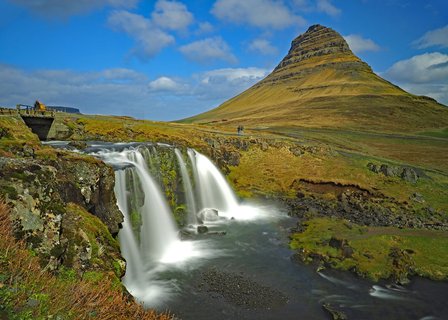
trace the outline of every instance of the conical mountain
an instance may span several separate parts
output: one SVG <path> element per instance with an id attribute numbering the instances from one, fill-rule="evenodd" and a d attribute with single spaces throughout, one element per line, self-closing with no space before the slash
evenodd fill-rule
<path id="1" fill-rule="evenodd" d="M 320 25 L 313 25 L 303 34 L 294 39 L 287 55 L 267 77 L 242 93 L 212 110 L 185 120 L 194 123 L 239 124 L 254 126 L 288 126 L 345 128 L 372 131 L 377 131 L 408 132 L 448 126 L 448 108 L 427 97 L 412 95 L 375 74 L 369 65 L 353 54 L 344 38 L 334 30 Z"/>

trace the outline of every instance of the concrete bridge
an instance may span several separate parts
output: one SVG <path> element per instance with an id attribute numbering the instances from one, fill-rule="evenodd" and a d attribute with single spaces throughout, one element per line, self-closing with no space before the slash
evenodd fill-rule
<path id="1" fill-rule="evenodd" d="M 20 116 L 28 127 L 38 136 L 41 141 L 47 140 L 49 132 L 55 118 L 54 111 L 47 111 L 25 110 L 17 110 L 5 108 L 0 108 L 0 114 L 5 115 L 20 115 Z"/>

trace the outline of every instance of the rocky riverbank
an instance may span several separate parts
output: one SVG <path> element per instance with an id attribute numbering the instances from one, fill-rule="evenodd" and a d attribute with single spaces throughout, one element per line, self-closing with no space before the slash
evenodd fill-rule
<path id="1" fill-rule="evenodd" d="M 298 218 L 297 227 L 292 230 L 290 247 L 296 251 L 291 260 L 300 263 L 313 263 L 317 269 L 332 268 L 347 270 L 372 280 L 387 279 L 401 284 L 408 283 L 412 276 L 417 275 L 439 280 L 448 279 L 448 270 L 445 263 L 445 258 L 448 254 L 447 219 L 443 212 L 435 212 L 429 208 L 424 208 L 420 211 L 411 206 L 377 195 L 373 195 L 365 190 L 357 190 L 352 186 L 336 186 L 331 187 L 338 189 L 339 195 L 334 199 L 330 200 L 314 195 L 305 195 L 299 191 L 297 197 L 284 199 L 290 210 L 290 214 Z"/>

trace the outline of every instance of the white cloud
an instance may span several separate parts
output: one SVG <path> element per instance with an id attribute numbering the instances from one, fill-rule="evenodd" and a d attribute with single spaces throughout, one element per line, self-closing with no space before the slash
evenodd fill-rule
<path id="1" fill-rule="evenodd" d="M 236 63 L 237 59 L 232 53 L 230 48 L 226 42 L 220 37 L 215 37 L 211 38 L 207 38 L 203 40 L 196 41 L 186 45 L 180 47 L 180 51 L 189 59 L 203 64 L 208 64 L 215 60 L 219 60 L 226 61 L 230 63 Z"/>
<path id="2" fill-rule="evenodd" d="M 392 81 L 396 81 L 399 85 L 413 93 L 432 97 L 443 103 L 448 105 L 448 55 L 436 52 L 434 53 L 427 53 L 420 55 L 416 55 L 409 59 L 398 61 L 383 74 L 384 77 Z"/>
<path id="3" fill-rule="evenodd" d="M 341 10 L 333 5 L 330 0 L 317 0 L 317 11 L 325 13 L 331 16 L 338 16 L 341 12 Z"/>
<path id="4" fill-rule="evenodd" d="M 293 3 L 294 8 L 296 8 L 303 11 L 311 11 L 312 9 L 312 5 L 311 5 L 309 0 L 292 0 L 292 5 Z"/>
<path id="5" fill-rule="evenodd" d="M 24 7 L 40 15 L 51 17 L 67 17 L 73 15 L 85 13 L 97 9 L 107 6 L 117 8 L 131 8 L 135 7 L 139 0 L 30 0 L 9 0 L 11 2 Z"/>
<path id="6" fill-rule="evenodd" d="M 179 93 L 183 92 L 186 88 L 186 86 L 180 83 L 179 83 L 171 78 L 169 77 L 163 76 L 151 81 L 148 85 L 148 86 L 151 92 L 170 92 Z"/>
<path id="7" fill-rule="evenodd" d="M 136 41 L 137 45 L 134 51 L 137 55 L 143 59 L 145 59 L 153 56 L 165 47 L 174 43 L 175 41 L 174 37 L 158 28 L 148 19 L 136 14 L 121 10 L 122 11 L 115 11 L 109 16 L 108 23 L 114 30 L 126 33 Z"/>
<path id="8" fill-rule="evenodd" d="M 271 70 L 252 67 L 247 68 L 228 68 L 212 70 L 199 74 L 194 77 L 197 82 L 193 93 L 198 99 L 213 102 L 213 105 L 216 106 L 247 89 L 265 77 Z"/>
<path id="9" fill-rule="evenodd" d="M 443 81 L 448 84 L 448 55 L 436 52 L 434 53 L 427 53 L 420 55 L 416 55 L 409 59 L 396 62 L 393 66 L 386 71 L 386 75 L 391 78 L 402 82 L 419 83 L 433 83 L 439 81 Z"/>
<path id="10" fill-rule="evenodd" d="M 210 83 L 224 80 L 228 82 L 237 81 L 242 81 L 246 82 L 255 80 L 256 81 L 260 80 L 266 76 L 270 70 L 253 67 L 247 68 L 228 68 L 218 69 L 210 71 L 205 72 L 201 74 L 201 83 Z"/>
<path id="11" fill-rule="evenodd" d="M 240 24 L 247 24 L 252 26 L 264 28 L 283 29 L 295 25 L 303 25 L 306 21 L 301 17 L 296 15 L 285 5 L 283 1 L 267 0 L 218 0 L 215 3 L 211 11 L 213 15 L 220 19 L 231 23 Z"/>
<path id="12" fill-rule="evenodd" d="M 198 30 L 197 28 L 196 34 L 203 34 L 210 33 L 214 31 L 214 28 L 212 24 L 208 22 L 201 22 L 200 24 L 199 22 Z"/>
<path id="13" fill-rule="evenodd" d="M 256 52 L 265 55 L 270 55 L 277 54 L 278 52 L 277 48 L 272 45 L 268 40 L 264 39 L 254 39 L 249 45 L 248 47 L 250 51 Z"/>
<path id="14" fill-rule="evenodd" d="M 183 3 L 175 1 L 160 0 L 155 4 L 155 8 L 151 15 L 154 24 L 162 28 L 173 30 L 181 31 L 186 29 L 194 20 L 193 14 L 191 13 Z"/>
<path id="15" fill-rule="evenodd" d="M 413 43 L 417 48 L 422 49 L 430 47 L 437 46 L 445 48 L 448 47 L 448 25 L 444 26 L 444 27 L 430 31 L 426 32 L 422 37 L 413 42 Z"/>
<path id="16" fill-rule="evenodd" d="M 374 42 L 373 40 L 364 38 L 362 36 L 354 34 L 352 34 L 344 36 L 344 38 L 353 52 L 357 53 L 365 51 L 379 51 L 380 49 L 379 45 Z"/>

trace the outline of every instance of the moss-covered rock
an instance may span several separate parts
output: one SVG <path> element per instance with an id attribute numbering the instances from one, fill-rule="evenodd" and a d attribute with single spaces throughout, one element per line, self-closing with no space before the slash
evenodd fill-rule
<path id="1" fill-rule="evenodd" d="M 106 270 L 114 272 L 115 277 L 120 278 L 124 275 L 125 267 L 125 263 L 120 254 L 119 245 L 118 241 L 112 236 L 106 226 L 96 217 L 92 215 L 83 208 L 73 203 L 69 203 L 67 207 L 67 211 L 62 222 L 61 229 L 62 229 L 60 242 L 63 249 L 59 257 L 62 265 L 67 268 L 71 268 L 81 273 L 94 270 L 102 271 Z"/>
<path id="2" fill-rule="evenodd" d="M 57 155 L 58 161 L 41 157 L 29 158 L 0 157 L 0 196 L 12 207 L 11 214 L 16 227 L 16 236 L 25 240 L 29 247 L 39 256 L 42 266 L 50 270 L 58 270 L 62 267 L 71 268 L 80 275 L 89 270 L 109 272 L 117 279 L 124 274 L 125 264 L 120 255 L 118 242 L 114 237 L 117 233 L 123 220 L 122 213 L 118 210 L 114 193 L 114 174 L 112 168 L 97 160 L 90 157 L 42 149 L 50 154 Z"/>

